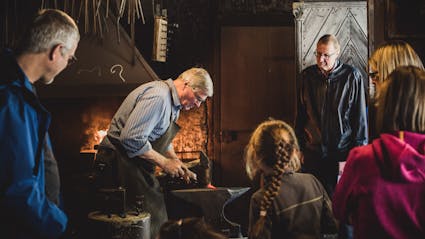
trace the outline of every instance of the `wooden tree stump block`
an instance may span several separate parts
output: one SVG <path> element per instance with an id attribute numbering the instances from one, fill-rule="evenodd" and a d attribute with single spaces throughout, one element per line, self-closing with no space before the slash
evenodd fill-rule
<path id="1" fill-rule="evenodd" d="M 94 212 L 90 212 L 88 216 L 90 224 L 90 233 L 94 238 L 107 239 L 113 239 L 117 238 L 124 239 L 150 239 L 150 214 L 145 212 L 138 214 L 129 212 L 125 217 L 121 217 L 115 214 L 108 215 L 97 211 Z"/>

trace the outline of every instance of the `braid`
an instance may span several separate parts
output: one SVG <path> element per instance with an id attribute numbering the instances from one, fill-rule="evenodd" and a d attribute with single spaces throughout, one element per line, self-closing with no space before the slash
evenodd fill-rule
<path id="1" fill-rule="evenodd" d="M 258 237 L 263 230 L 266 218 L 267 212 L 279 191 L 282 182 L 281 180 L 285 172 L 286 167 L 289 162 L 294 149 L 292 142 L 288 143 L 284 142 L 283 140 L 279 140 L 276 146 L 274 155 L 276 162 L 273 168 L 273 172 L 270 180 L 265 187 L 265 192 L 262 200 L 260 206 L 260 217 L 254 226 L 252 232 L 254 237 Z"/>

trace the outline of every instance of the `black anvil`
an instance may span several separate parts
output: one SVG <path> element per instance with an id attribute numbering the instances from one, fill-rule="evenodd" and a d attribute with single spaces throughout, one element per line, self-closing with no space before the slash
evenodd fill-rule
<path id="1" fill-rule="evenodd" d="M 226 205 L 250 189 L 249 187 L 233 187 L 229 188 L 221 187 L 215 188 L 217 189 L 203 188 L 172 190 L 171 193 L 177 197 L 183 199 L 183 200 L 196 205 L 200 207 L 205 221 L 226 235 L 231 238 L 238 238 L 242 237 L 240 226 L 239 224 L 232 222 L 225 217 L 224 213 L 224 209 Z"/>

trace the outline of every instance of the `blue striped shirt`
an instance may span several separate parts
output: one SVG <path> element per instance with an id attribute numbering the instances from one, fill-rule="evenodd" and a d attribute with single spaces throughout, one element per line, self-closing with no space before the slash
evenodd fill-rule
<path id="1" fill-rule="evenodd" d="M 174 84 L 172 78 L 165 81 L 154 81 L 143 84 L 134 90 L 128 95 L 115 114 L 112 120 L 108 132 L 108 136 L 104 138 L 100 145 L 106 147 L 115 148 L 109 140 L 108 137 L 112 140 L 119 143 L 123 147 L 130 158 L 143 154 L 152 148 L 151 143 L 163 135 L 167 130 L 170 124 L 170 116 L 173 121 L 177 120 L 182 107 Z"/>

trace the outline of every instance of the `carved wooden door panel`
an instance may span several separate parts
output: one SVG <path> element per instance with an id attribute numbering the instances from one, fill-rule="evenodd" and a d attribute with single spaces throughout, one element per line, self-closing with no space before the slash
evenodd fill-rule
<path id="1" fill-rule="evenodd" d="M 325 34 L 334 34 L 340 42 L 341 48 L 340 59 L 344 62 L 355 66 L 361 71 L 366 87 L 369 86 L 367 73 L 368 47 L 367 12 L 367 5 L 366 1 L 352 2 L 293 2 L 293 13 L 295 18 L 297 71 L 300 72 L 305 68 L 316 63 L 314 53 L 318 39 Z"/>

